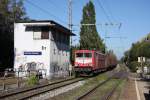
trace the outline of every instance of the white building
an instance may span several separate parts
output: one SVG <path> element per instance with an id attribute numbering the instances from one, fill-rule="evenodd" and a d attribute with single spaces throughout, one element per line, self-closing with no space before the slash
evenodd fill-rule
<path id="1" fill-rule="evenodd" d="M 57 23 L 53 21 L 48 20 L 44 21 L 35 21 L 19 22 L 14 24 L 14 41 L 15 57 L 14 68 L 18 70 L 20 67 L 21 65 L 22 70 L 29 70 L 29 65 L 33 64 L 31 65 L 35 67 L 30 69 L 38 70 L 36 69 L 42 69 L 46 70 L 46 74 L 48 78 L 49 77 L 53 76 L 61 71 L 62 72 L 67 73 L 68 68 L 69 66 L 70 52 L 70 48 L 69 44 L 70 40 L 70 36 L 75 35 L 68 30 L 68 29 Z M 32 63 L 33 61 L 34 63 L 34 64 Z M 36 64 L 35 66 L 33 65 Z"/>

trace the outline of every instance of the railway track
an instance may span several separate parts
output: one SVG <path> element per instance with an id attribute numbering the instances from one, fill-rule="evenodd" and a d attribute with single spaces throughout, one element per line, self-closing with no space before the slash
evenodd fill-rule
<path id="1" fill-rule="evenodd" d="M 126 77 L 126 73 L 124 72 L 119 72 L 114 74 L 106 80 L 98 84 L 93 88 L 82 95 L 75 100 L 90 100 L 85 98 L 87 98 L 91 96 L 93 95 L 91 94 L 94 94 L 98 88 L 100 88 L 106 84 L 108 82 L 114 78 L 115 80 L 115 78 L 118 79 L 124 79 Z M 110 91 L 109 91 L 100 99 L 103 100 L 109 100 L 117 88 L 119 86 L 120 82 L 117 82 Z"/>
<path id="2" fill-rule="evenodd" d="M 100 83 L 90 90 L 88 91 L 84 94 L 77 98 L 76 100 L 81 100 L 87 97 L 98 88 L 103 85 L 111 79 L 112 78 L 108 78 L 108 79 Z"/>
<path id="3" fill-rule="evenodd" d="M 0 96 L 0 100 L 17 100 L 15 99 L 20 100 L 28 99 L 35 96 L 48 92 L 59 88 L 64 87 L 71 84 L 81 81 L 86 80 L 83 78 L 72 78 L 70 79 L 64 80 L 52 83 L 39 86 L 34 87 L 32 88 L 28 88 L 20 91 L 10 92 L 12 93 L 1 94 Z"/>
<path id="4" fill-rule="evenodd" d="M 105 94 L 101 99 L 102 100 L 109 100 L 112 96 L 116 90 L 117 88 L 121 83 L 121 81 L 120 81 L 116 83 L 111 90 L 107 93 L 106 92 L 106 96 Z M 126 72 L 119 72 L 121 73 L 117 73 L 116 77 L 121 78 L 119 79 L 123 79 L 127 78 L 128 73 Z"/>
<path id="5" fill-rule="evenodd" d="M 114 93 L 118 86 L 119 86 L 120 82 L 119 82 L 116 84 L 115 85 L 111 90 L 112 91 L 109 91 L 106 95 L 102 97 L 102 100 L 109 100 Z"/>

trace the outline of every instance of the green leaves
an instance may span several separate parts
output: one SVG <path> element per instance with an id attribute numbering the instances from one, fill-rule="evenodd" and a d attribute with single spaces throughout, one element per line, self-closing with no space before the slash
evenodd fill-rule
<path id="1" fill-rule="evenodd" d="M 147 35 L 147 36 L 140 41 L 136 42 L 137 43 L 132 44 L 132 46 L 129 51 L 126 51 L 123 58 L 124 62 L 127 62 L 125 63 L 129 64 L 129 68 L 136 70 L 134 69 L 137 69 L 132 67 L 136 67 L 138 66 L 134 66 L 132 65 L 136 65 L 138 58 L 139 57 L 143 56 L 142 57 L 150 58 L 150 38 L 149 40 L 150 34 Z"/>
<path id="2" fill-rule="evenodd" d="M 105 46 L 102 39 L 100 37 L 97 31 L 96 27 L 95 8 L 92 2 L 93 1 L 89 1 L 83 9 L 83 14 L 81 22 L 81 26 L 82 25 L 80 29 L 81 29 L 80 34 L 80 49 L 86 49 L 93 50 L 91 49 L 99 50 L 103 52 L 105 51 Z"/>
<path id="3" fill-rule="evenodd" d="M 32 74 L 29 78 L 28 76 L 27 85 L 29 86 L 33 86 L 38 84 L 39 82 L 39 80 L 36 75 Z"/>
<path id="4" fill-rule="evenodd" d="M 14 22 L 18 21 L 23 20 L 26 18 L 25 14 L 25 10 L 23 6 L 23 0 L 0 0 L 0 43 L 1 47 L 0 52 L 0 62 L 1 62 L 3 67 L 6 68 L 7 66 L 11 67 L 13 66 L 13 62 L 14 54 L 13 56 L 14 50 L 13 52 L 14 48 L 13 46 L 14 44 L 13 45 L 14 37 Z"/>

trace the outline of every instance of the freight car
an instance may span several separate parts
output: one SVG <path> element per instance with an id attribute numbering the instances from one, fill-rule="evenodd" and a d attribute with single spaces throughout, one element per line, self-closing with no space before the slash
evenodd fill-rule
<path id="1" fill-rule="evenodd" d="M 108 54 L 106 57 L 106 55 L 98 51 L 94 50 L 76 50 L 75 53 L 75 57 L 74 68 L 76 76 L 83 75 L 88 75 L 92 76 L 92 75 L 100 72 L 105 71 L 115 66 L 116 64 L 115 60 L 111 59 L 111 62 Z"/>
<path id="2" fill-rule="evenodd" d="M 105 61 L 105 66 L 107 66 L 107 70 L 110 70 L 114 68 L 117 64 L 117 60 L 116 56 L 112 53 L 111 54 L 110 52 L 106 54 L 106 61 L 105 59 L 106 63 Z"/>

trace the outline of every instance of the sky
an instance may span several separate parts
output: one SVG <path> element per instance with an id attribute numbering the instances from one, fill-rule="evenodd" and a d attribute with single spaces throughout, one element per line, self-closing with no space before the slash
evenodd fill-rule
<path id="1" fill-rule="evenodd" d="M 149 14 L 150 8 L 150 0 L 92 0 L 94 4 L 96 13 L 96 19 L 97 29 L 100 36 L 104 41 L 107 47 L 107 49 L 112 49 L 119 59 L 120 58 L 124 55 L 122 54 L 131 47 L 132 43 L 134 43 L 146 36 L 150 31 L 150 12 Z M 41 20 L 53 20 L 67 27 L 68 27 L 68 1 L 70 0 L 25 0 L 24 2 L 24 6 L 28 17 L 32 19 Z M 73 13 L 72 15 L 73 27 L 73 31 L 76 35 L 73 39 L 73 43 L 74 45 L 78 44 L 79 40 L 80 27 L 77 25 L 79 25 L 82 18 L 82 10 L 83 8 L 89 0 L 72 0 L 72 9 Z M 106 37 L 110 37 L 111 38 L 106 38 Z"/>

